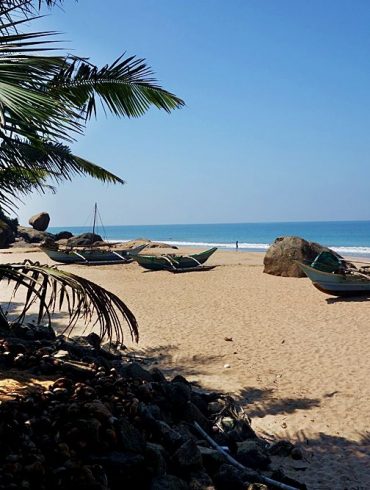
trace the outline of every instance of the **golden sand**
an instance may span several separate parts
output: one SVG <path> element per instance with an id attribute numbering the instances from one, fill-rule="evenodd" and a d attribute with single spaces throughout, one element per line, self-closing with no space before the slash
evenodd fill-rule
<path id="1" fill-rule="evenodd" d="M 136 315 L 140 329 L 140 344 L 135 349 L 149 357 L 170 376 L 178 372 L 208 389 L 229 392 L 240 397 L 253 421 L 254 430 L 268 438 L 297 440 L 304 453 L 304 459 L 298 462 L 285 457 L 281 463 L 291 476 L 306 483 L 311 490 L 370 489 L 370 362 L 370 299 L 335 299 L 316 290 L 308 279 L 284 278 L 263 274 L 263 255 L 243 252 L 217 252 L 207 263 L 220 265 L 211 271 L 177 274 L 166 272 L 146 272 L 136 264 L 88 267 L 80 265 L 68 265 L 60 267 L 95 281 L 119 295 Z M 40 252 L 24 254 L 24 249 L 0 255 L 1 262 L 20 261 L 25 258 L 47 263 L 49 258 Z M 127 346 L 132 347 L 127 334 Z"/>

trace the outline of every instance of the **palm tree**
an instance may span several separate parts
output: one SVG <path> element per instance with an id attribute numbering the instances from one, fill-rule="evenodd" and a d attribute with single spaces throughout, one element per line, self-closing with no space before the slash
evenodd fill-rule
<path id="1" fill-rule="evenodd" d="M 112 63 L 99 69 L 85 58 L 50 54 L 56 49 L 54 32 L 19 32 L 25 22 L 34 19 L 34 9 L 44 4 L 51 6 L 62 0 L 39 0 L 36 5 L 30 0 L 2 0 L 0 7 L 0 208 L 13 207 L 17 199 L 36 189 L 42 192 L 51 188 L 50 181 L 58 182 L 71 179 L 76 175 L 87 175 L 105 182 L 124 184 L 124 180 L 107 170 L 72 153 L 68 145 L 84 132 L 86 124 L 91 117 L 96 117 L 99 102 L 104 111 L 120 117 L 140 117 L 152 106 L 169 112 L 184 105 L 182 100 L 158 85 L 145 60 L 134 57 L 120 57 Z M 135 318 L 122 301 L 113 294 L 82 278 L 48 267 L 28 263 L 24 264 L 8 264 L 0 266 L 0 279 L 15 282 L 16 289 L 21 286 L 27 289 L 26 303 L 19 319 L 24 319 L 25 314 L 36 299 L 39 301 L 39 322 L 56 308 L 67 304 L 71 320 L 68 329 L 75 324 L 79 315 L 89 320 L 96 314 L 101 333 L 122 338 L 122 329 L 119 319 L 119 314 L 127 322 L 132 336 L 137 340 L 138 334 Z M 0 325 L 7 326 L 7 315 L 0 309 Z"/>
<path id="2" fill-rule="evenodd" d="M 56 182 L 70 179 L 77 174 L 90 176 L 106 182 L 125 183 L 122 179 L 99 166 L 73 154 L 68 146 L 77 136 L 82 134 L 89 119 L 97 114 L 97 106 L 99 102 L 105 112 L 110 112 L 117 116 L 130 118 L 142 116 L 152 106 L 169 112 L 184 105 L 183 101 L 158 85 L 145 61 L 134 56 L 126 58 L 121 57 L 109 65 L 99 68 L 89 62 L 87 58 L 45 55 L 45 50 L 55 49 L 53 34 L 48 32 L 21 33 L 17 31 L 25 19 L 6 22 L 11 10 L 10 4 L 21 5 L 17 10 L 30 9 L 30 1 L 7 0 L 0 5 L 0 171 L 15 172 L 19 186 L 14 186 L 14 178 L 11 185 L 3 184 L 0 190 L 0 206 L 4 207 L 14 205 L 14 199 L 34 188 L 45 190 L 46 175 Z M 45 0 L 49 5 L 56 2 Z"/>

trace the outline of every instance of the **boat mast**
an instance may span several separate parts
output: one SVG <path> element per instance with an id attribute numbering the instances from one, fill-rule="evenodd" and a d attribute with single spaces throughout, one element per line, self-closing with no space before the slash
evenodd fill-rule
<path id="1" fill-rule="evenodd" d="M 93 228 L 92 232 L 94 236 L 95 233 L 96 222 L 97 214 L 97 203 L 95 203 L 94 210 L 94 215 Z"/>

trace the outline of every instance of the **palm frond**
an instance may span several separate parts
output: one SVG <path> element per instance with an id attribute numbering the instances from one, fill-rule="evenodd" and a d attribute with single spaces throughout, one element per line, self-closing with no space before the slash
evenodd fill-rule
<path id="1" fill-rule="evenodd" d="M 43 193 L 48 190 L 53 190 L 47 179 L 58 183 L 65 180 L 70 180 L 77 175 L 87 175 L 106 183 L 125 184 L 122 179 L 101 167 L 78 156 L 72 154 L 69 147 L 60 143 L 47 142 L 34 139 L 30 142 L 16 138 L 5 138 L 0 144 L 0 205 L 7 209 L 14 204 L 14 200 L 35 190 Z"/>
<path id="2" fill-rule="evenodd" d="M 50 323 L 54 312 L 65 308 L 69 316 L 70 320 L 63 332 L 69 336 L 76 327 L 77 322 L 81 319 L 84 323 L 84 332 L 90 324 L 90 328 L 99 325 L 99 336 L 122 343 L 124 339 L 124 332 L 123 323 L 126 323 L 133 341 L 138 341 L 139 335 L 136 318 L 124 302 L 117 296 L 98 285 L 86 279 L 71 273 L 59 270 L 57 268 L 26 261 L 22 263 L 0 264 L 0 280 L 14 283 L 15 292 L 22 288 L 26 288 L 26 296 L 24 306 L 17 321 L 23 321 L 31 306 L 37 302 L 39 306 L 38 313 L 38 323 L 46 318 Z"/>
<path id="3" fill-rule="evenodd" d="M 20 33 L 15 29 L 23 20 L 18 21 L 10 20 L 8 24 L 0 23 L 0 171 L 14 167 L 24 177 L 12 183 L 19 182 L 20 186 L 5 184 L 0 187 L 0 205 L 7 207 L 14 205 L 14 199 L 30 190 L 24 175 L 32 176 L 34 187 L 42 191 L 47 188 L 45 179 L 40 179 L 40 172 L 44 172 L 55 182 L 69 180 L 76 175 L 87 175 L 109 183 L 125 183 L 122 179 L 101 167 L 72 154 L 67 145 L 74 141 L 76 136 L 83 133 L 87 120 L 97 113 L 97 106 L 100 101 L 104 111 L 118 116 L 140 117 L 152 106 L 169 112 L 184 105 L 183 100 L 159 86 L 145 60 L 134 57 L 119 58 L 111 64 L 99 69 L 83 58 L 48 55 L 44 53 L 55 48 L 54 32 L 38 32 Z M 0 5 L 0 18 L 8 8 L 12 11 L 18 8 L 23 13 L 32 7 L 32 1 L 10 0 Z M 57 0 L 44 0 L 51 7 Z"/>
<path id="4" fill-rule="evenodd" d="M 86 119 L 96 115 L 97 109 L 97 101 L 99 100 L 104 110 L 119 116 L 130 117 L 141 117 L 152 105 L 168 112 L 185 105 L 183 100 L 159 86 L 145 60 L 132 56 L 125 59 L 121 56 L 110 65 L 107 65 L 100 69 L 83 59 L 74 57 L 71 62 L 67 59 L 64 67 L 51 83 L 50 88 L 51 93 L 65 102 L 79 108 Z"/>
<path id="5" fill-rule="evenodd" d="M 48 190 L 55 193 L 55 188 L 46 182 L 49 176 L 49 174 L 43 169 L 32 168 L 32 171 L 22 168 L 9 167 L 4 169 L 0 168 L 0 188 L 3 193 L 6 189 L 8 192 L 16 188 L 19 193 L 24 195 L 30 193 L 35 190 Z"/>

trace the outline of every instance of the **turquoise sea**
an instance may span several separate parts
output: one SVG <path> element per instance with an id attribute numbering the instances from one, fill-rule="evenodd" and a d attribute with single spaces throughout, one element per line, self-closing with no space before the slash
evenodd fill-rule
<path id="1" fill-rule="evenodd" d="M 146 238 L 156 241 L 164 241 L 175 245 L 199 247 L 209 247 L 216 246 L 223 249 L 235 249 L 235 241 L 239 241 L 239 250 L 250 251 L 265 251 L 277 236 L 294 235 L 329 246 L 340 253 L 361 256 L 370 256 L 370 221 L 334 221 L 332 222 L 303 222 L 259 223 L 207 224 L 142 225 L 132 226 L 101 226 L 97 228 L 97 232 L 102 235 L 104 239 L 111 241 L 122 241 L 140 238 Z M 54 233 L 64 230 L 68 230 L 75 234 L 91 231 L 91 227 L 83 226 L 81 227 L 54 227 L 49 230 Z"/>

